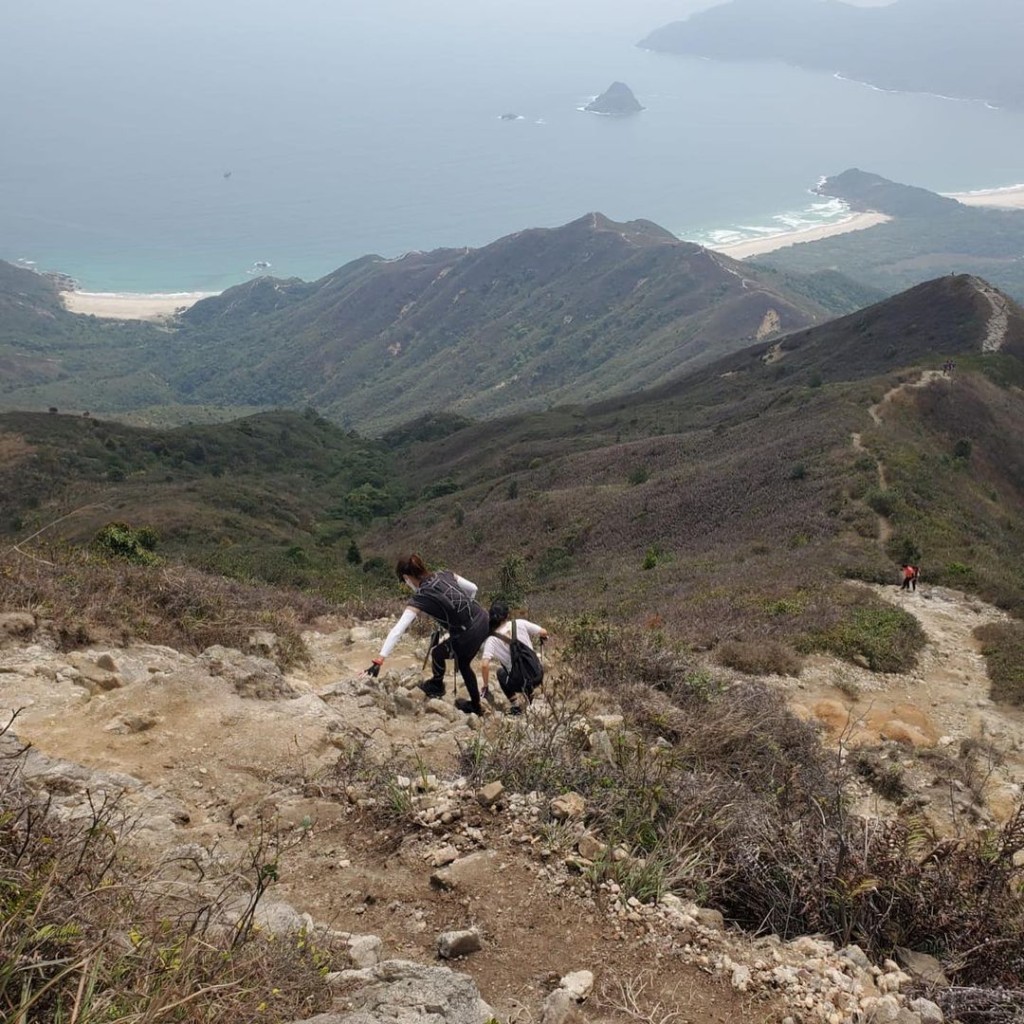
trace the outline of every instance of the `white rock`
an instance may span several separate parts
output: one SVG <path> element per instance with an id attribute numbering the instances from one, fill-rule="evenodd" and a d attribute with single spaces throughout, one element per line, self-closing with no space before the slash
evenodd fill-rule
<path id="1" fill-rule="evenodd" d="M 920 1017 L 922 1024 L 943 1024 L 944 1020 L 944 1016 L 943 1012 L 939 1006 L 930 1000 L 923 998 L 918 998 L 911 1001 L 909 1005 L 911 1010 Z"/>
<path id="2" fill-rule="evenodd" d="M 736 964 L 733 968 L 731 976 L 731 984 L 734 990 L 744 993 L 748 991 L 751 981 L 751 973 L 750 968 L 745 965 Z"/>
<path id="3" fill-rule="evenodd" d="M 592 972 L 585 970 L 570 972 L 561 979 L 560 988 L 566 991 L 579 1003 L 587 999 L 593 990 L 594 976 Z"/>

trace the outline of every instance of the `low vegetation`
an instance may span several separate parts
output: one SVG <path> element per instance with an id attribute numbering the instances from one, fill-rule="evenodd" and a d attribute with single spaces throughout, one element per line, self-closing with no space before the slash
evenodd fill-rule
<path id="1" fill-rule="evenodd" d="M 1020 707 L 1024 706 L 1024 624 L 1017 622 L 990 624 L 977 629 L 974 634 L 981 642 L 991 686 L 992 700 Z"/>
<path id="2" fill-rule="evenodd" d="M 52 631 L 67 648 L 106 640 L 119 643 L 138 641 L 170 646 L 191 653 L 216 644 L 246 650 L 254 630 L 269 630 L 279 638 L 276 656 L 283 665 L 302 660 L 305 651 L 300 633 L 318 616 L 336 610 L 323 599 L 293 591 L 246 584 L 186 567 L 143 564 L 85 549 L 61 546 L 38 549 L 31 555 L 12 550 L 0 553 L 0 608 L 30 610 L 40 619 L 49 622 Z"/>
<path id="3" fill-rule="evenodd" d="M 140 429 L 87 417 L 39 414 L 0 414 L 0 537 L 18 545 L 37 535 L 44 541 L 59 538 L 141 564 L 179 563 L 242 580 L 313 591 L 334 600 L 364 597 L 379 583 L 374 564 L 352 556 L 354 542 L 371 519 L 397 511 L 408 497 L 395 479 L 393 457 L 383 444 L 353 436 L 309 411 L 268 413 L 224 424 L 168 430 Z"/>
<path id="4" fill-rule="evenodd" d="M 799 676 L 803 661 L 794 650 L 786 645 L 775 641 L 767 641 L 759 643 L 736 641 L 728 641 L 719 646 L 715 652 L 716 659 L 720 664 L 750 675 L 780 675 Z"/>
<path id="5" fill-rule="evenodd" d="M 850 784 L 854 771 L 895 797 L 903 780 L 880 764 L 863 760 L 848 766 L 826 754 L 813 727 L 794 718 L 776 693 L 752 682 L 723 687 L 679 655 L 663 648 L 650 633 L 623 631 L 587 619 L 573 629 L 562 692 L 551 698 L 553 713 L 526 726 L 509 723 L 491 740 L 480 739 L 466 750 L 462 767 L 478 782 L 499 778 L 511 789 L 555 794 L 574 789 L 587 799 L 587 823 L 610 842 L 628 847 L 631 860 L 596 867 L 616 874 L 627 890 L 648 897 L 669 889 L 712 903 L 745 928 L 787 936 L 822 932 L 842 944 L 857 942 L 876 958 L 891 956 L 898 945 L 938 954 L 957 985 L 1014 985 L 1023 967 L 1024 909 L 1017 894 L 1024 875 L 1013 856 L 1024 843 L 1024 805 L 1004 826 L 964 832 L 954 843 L 936 837 L 920 818 L 867 822 L 849 816 Z M 594 744 L 580 728 L 580 694 L 597 689 L 626 711 L 626 728 L 609 744 Z"/>
<path id="6" fill-rule="evenodd" d="M 0 1019 L 25 1024 L 154 1024 L 170 1020 L 179 1024 L 248 1024 L 253 1021 L 279 1022 L 303 1019 L 331 1006 L 325 979 L 330 953 L 305 934 L 272 942 L 252 926 L 256 905 L 276 876 L 280 848 L 275 837 L 262 833 L 236 874 L 227 872 L 210 892 L 139 869 L 121 848 L 127 825 L 116 801 L 89 804 L 80 815 L 65 817 L 29 789 L 20 773 L 23 755 L 6 725 L 0 726 Z M 241 916 L 229 917 L 224 912 L 240 876 L 244 880 Z"/>
<path id="7" fill-rule="evenodd" d="M 848 660 L 861 662 L 873 672 L 905 672 L 914 666 L 918 652 L 924 647 L 926 637 L 916 618 L 903 609 L 865 602 L 849 606 L 848 613 L 829 628 L 810 634 L 803 642 L 804 649 L 825 651 Z"/>

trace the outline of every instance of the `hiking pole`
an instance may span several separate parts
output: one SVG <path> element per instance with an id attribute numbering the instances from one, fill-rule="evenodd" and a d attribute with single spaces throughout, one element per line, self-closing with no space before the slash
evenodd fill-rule
<path id="1" fill-rule="evenodd" d="M 422 665 L 422 670 L 425 671 L 434 650 L 441 643 L 442 630 L 435 628 L 432 632 L 427 650 Z"/>

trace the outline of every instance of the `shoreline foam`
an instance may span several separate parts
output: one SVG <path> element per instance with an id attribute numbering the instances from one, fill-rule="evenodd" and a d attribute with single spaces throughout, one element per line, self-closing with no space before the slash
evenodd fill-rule
<path id="1" fill-rule="evenodd" d="M 728 244 L 708 247 L 721 254 L 740 260 L 776 251 L 793 245 L 821 240 L 859 230 L 863 230 L 886 223 L 892 219 L 887 215 L 875 212 L 854 213 L 840 221 L 783 232 L 761 238 L 755 238 Z"/>
<path id="2" fill-rule="evenodd" d="M 61 292 L 61 298 L 66 309 L 73 313 L 109 319 L 154 321 L 166 319 L 204 299 L 220 293 L 214 292 L 138 293 L 120 292 L 88 292 L 75 290 Z"/>

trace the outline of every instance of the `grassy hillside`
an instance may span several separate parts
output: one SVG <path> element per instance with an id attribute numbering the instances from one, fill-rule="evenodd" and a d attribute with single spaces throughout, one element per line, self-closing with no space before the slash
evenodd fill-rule
<path id="1" fill-rule="evenodd" d="M 616 224 L 595 213 L 559 229 L 522 231 L 478 250 L 441 250 L 389 260 L 371 256 L 356 260 L 315 283 L 260 278 L 195 305 L 171 329 L 74 317 L 56 308 L 62 333 L 23 339 L 10 353 L 20 355 L 34 346 L 47 358 L 43 370 L 13 374 L 0 383 L 0 404 L 8 408 L 63 408 L 117 413 L 176 408 L 181 419 L 207 419 L 209 407 L 256 408 L 312 405 L 337 422 L 374 432 L 439 407 L 479 417 L 626 392 L 661 381 L 750 342 L 818 322 L 873 301 L 876 293 L 830 272 L 797 277 L 782 271 L 755 271 L 678 239 L 649 221 Z"/>
<path id="2" fill-rule="evenodd" d="M 200 326 L 219 352 L 230 347 L 237 364 L 212 377 L 199 366 L 181 379 L 194 398 L 211 401 L 231 393 L 250 401 L 308 401 L 335 418 L 371 430 L 407 419 L 412 412 L 443 407 L 471 416 L 490 416 L 502 411 L 544 408 L 555 402 L 592 399 L 611 391 L 624 392 L 662 380 L 739 344 L 824 319 L 827 307 L 781 277 L 760 277 L 644 221 L 618 225 L 595 213 L 560 229 L 523 231 L 479 250 L 449 250 L 409 254 L 399 260 L 364 259 L 342 268 L 309 289 L 265 281 L 196 306 L 183 320 L 194 329 Z M 178 363 L 195 363 L 186 333 L 168 354 Z M 280 308 L 264 317 L 272 298 Z"/>
<path id="3" fill-rule="evenodd" d="M 895 183 L 876 175 L 852 169 L 826 181 L 818 189 L 822 194 L 839 198 L 858 210 L 872 209 L 889 214 L 894 220 L 866 230 L 794 246 L 758 258 L 757 263 L 794 274 L 808 273 L 826 266 L 890 294 L 941 274 L 970 272 L 982 276 L 1019 301 L 1024 301 L 1024 264 L 1019 257 L 1024 248 L 1024 211 L 968 207 L 923 189 Z"/>
<path id="4" fill-rule="evenodd" d="M 765 666 L 793 670 L 796 653 L 825 647 L 885 669 L 905 666 L 919 640 L 910 621 L 847 584 L 850 579 L 893 581 L 901 558 L 920 560 L 927 580 L 961 584 L 1018 612 L 1024 608 L 1024 552 L 1013 540 L 1024 527 L 1024 474 L 1002 450 L 1020 431 L 1024 313 L 1004 302 L 998 351 L 981 354 L 991 341 L 994 299 L 985 282 L 965 276 L 942 278 L 829 324 L 743 350 L 660 388 L 598 403 L 480 422 L 433 414 L 369 443 L 311 414 L 271 413 L 220 426 L 145 431 L 82 418 L 21 414 L 2 417 L 4 524 L 12 538 L 22 538 L 68 511 L 79 510 L 51 534 L 89 542 L 110 521 L 156 530 L 157 554 L 235 575 L 300 585 L 337 597 L 393 592 L 387 565 L 412 548 L 479 579 L 486 597 L 501 591 L 540 617 L 587 614 L 644 624 L 700 649 L 744 645 L 775 652 Z M 951 357 L 958 361 L 955 379 L 894 392 Z M 893 534 L 880 544 L 880 514 Z"/>
<path id="5" fill-rule="evenodd" d="M 503 566 L 539 616 L 582 610 L 654 624 L 697 646 L 776 639 L 805 650 L 835 642 L 842 623 L 861 622 L 865 634 L 885 632 L 842 580 L 894 581 L 900 558 L 912 547 L 931 580 L 969 579 L 970 587 L 1020 612 L 1024 604 L 1024 557 L 1012 539 L 1024 527 L 1022 483 L 1011 466 L 993 485 L 994 458 L 1024 413 L 1018 382 L 1024 348 L 1024 319 L 1013 308 L 1003 352 L 981 356 L 991 309 L 973 278 L 949 278 L 927 284 L 866 311 L 782 341 L 736 354 L 671 385 L 620 400 L 477 425 L 429 442 L 402 444 L 415 489 L 431 479 L 448 479 L 457 490 L 412 508 L 372 532 L 374 550 L 391 553 L 413 545 L 479 576 L 496 591 Z M 953 395 L 968 422 L 939 415 L 933 424 L 915 403 L 936 401 L 932 387 L 912 392 L 896 421 L 875 426 L 867 410 L 902 380 L 916 381 L 921 367 L 936 367 L 950 355 L 959 361 Z M 884 506 L 897 532 L 891 543 L 880 547 L 878 508 Z M 942 466 L 913 483 L 903 481 L 903 463 Z M 880 494 L 876 454 L 884 459 L 893 493 Z M 966 459 L 955 454 L 963 437 L 977 454 Z M 853 433 L 862 434 L 867 454 L 852 444 Z M 966 577 L 955 564 L 971 566 Z"/>
<path id="6" fill-rule="evenodd" d="M 390 454 L 379 444 L 348 434 L 313 413 L 278 412 L 258 415 L 223 425 L 150 431 L 91 418 L 25 413 L 0 415 L 0 534 L 15 542 L 43 528 L 42 541 L 60 538 L 88 545 L 108 523 L 125 523 L 135 534 L 144 531 L 141 551 L 125 541 L 125 551 L 145 562 L 150 546 L 155 556 L 237 576 L 284 584 L 311 586 L 341 598 L 365 586 L 364 572 L 349 549 L 353 538 L 372 517 L 394 511 L 405 497 L 402 483 L 396 479 Z"/>

